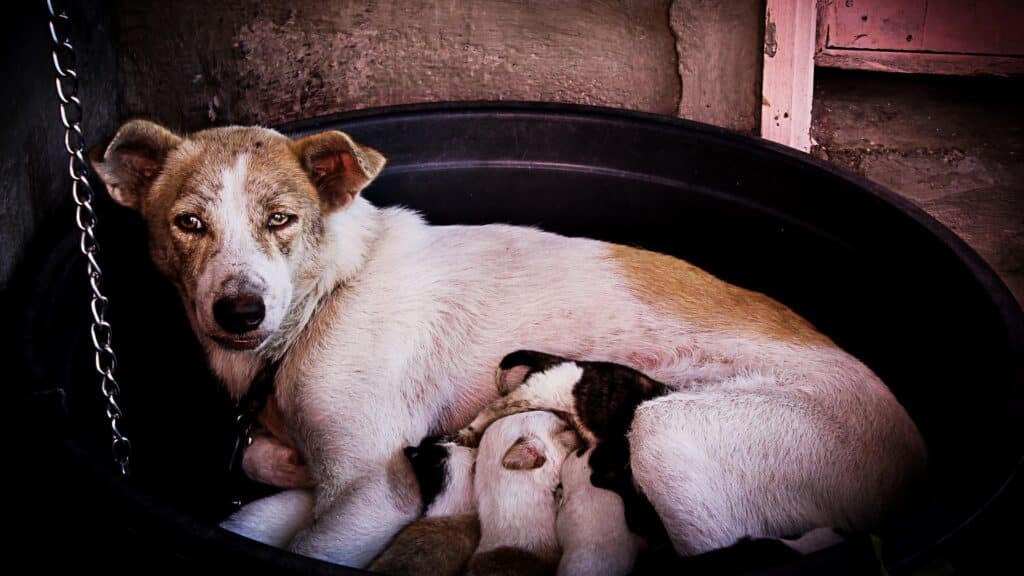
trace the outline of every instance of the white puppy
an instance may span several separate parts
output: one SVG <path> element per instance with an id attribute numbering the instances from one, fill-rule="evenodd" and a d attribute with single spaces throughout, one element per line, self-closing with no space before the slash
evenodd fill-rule
<path id="1" fill-rule="evenodd" d="M 557 572 L 559 576 L 609 576 L 629 574 L 632 570 L 637 556 L 646 544 L 644 538 L 631 532 L 626 523 L 622 497 L 611 491 L 595 487 L 591 482 L 591 471 L 588 461 L 594 449 L 582 454 L 574 453 L 566 457 L 561 470 L 562 498 L 559 506 L 556 525 L 558 540 L 562 553 Z"/>
<path id="2" fill-rule="evenodd" d="M 481 541 L 469 565 L 469 573 L 476 575 L 503 573 L 530 574 L 548 574 L 553 572 L 559 558 L 559 548 L 555 528 L 557 505 L 555 492 L 558 485 L 561 466 L 565 456 L 578 444 L 575 432 L 562 420 L 549 412 L 528 412 L 507 417 L 494 423 L 480 441 L 474 485 L 480 519 Z"/>

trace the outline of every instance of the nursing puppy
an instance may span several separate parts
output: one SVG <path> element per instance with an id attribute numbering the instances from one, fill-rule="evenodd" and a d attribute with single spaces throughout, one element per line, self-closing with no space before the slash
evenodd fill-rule
<path id="1" fill-rule="evenodd" d="M 179 290 L 185 311 L 213 369 L 234 398 L 241 398 L 264 365 L 281 360 L 274 383 L 279 407 L 316 487 L 312 518 L 289 545 L 299 553 L 354 566 L 366 566 L 420 510 L 420 502 L 405 489 L 403 448 L 432 433 L 454 433 L 496 396 L 492 369 L 509 350 L 531 349 L 625 364 L 677 391 L 638 408 L 631 434 L 631 468 L 663 520 L 674 527 L 673 545 L 690 554 L 726 545 L 747 534 L 786 535 L 821 526 L 866 525 L 878 518 L 924 467 L 924 446 L 914 425 L 892 394 L 871 371 L 783 305 L 765 296 L 732 286 L 684 262 L 642 250 L 511 226 L 430 226 L 408 209 L 378 209 L 359 195 L 383 169 L 385 157 L 340 132 L 330 131 L 293 139 L 263 128 L 215 128 L 183 136 L 146 121 L 126 123 L 92 162 L 114 200 L 139 212 L 148 224 L 151 258 Z"/>
<path id="2" fill-rule="evenodd" d="M 588 452 L 571 454 L 565 458 L 561 471 L 562 495 L 558 510 L 556 525 L 558 540 L 562 553 L 556 573 L 560 576 L 613 576 L 630 574 L 639 553 L 645 546 L 644 538 L 630 531 L 626 523 L 623 500 L 618 494 L 606 489 L 595 487 L 591 481 L 591 469 L 588 462 L 593 451 L 593 447 Z"/>
<path id="3" fill-rule="evenodd" d="M 423 504 L 424 516 L 403 529 L 380 555 L 369 567 L 370 571 L 395 576 L 429 574 L 436 576 L 455 576 L 462 574 L 480 539 L 480 529 L 474 492 L 475 450 L 461 446 L 437 437 L 429 437 L 418 446 L 405 448 L 405 453 L 414 470 Z"/>
<path id="4" fill-rule="evenodd" d="M 563 460 L 577 445 L 577 435 L 564 421 L 548 412 L 526 412 L 498 420 L 482 437 L 479 448 L 474 486 L 480 519 L 481 539 L 477 549 L 469 563 L 468 573 L 475 576 L 502 574 L 541 575 L 555 573 L 560 553 L 555 527 L 557 510 L 556 492 Z"/>
<path id="5" fill-rule="evenodd" d="M 518 351 L 503 358 L 496 373 L 497 387 L 508 395 L 491 403 L 459 436 L 463 442 L 472 444 L 491 422 L 523 411 L 541 409 L 555 411 L 572 420 L 577 430 L 594 445 L 586 453 L 567 456 L 562 469 L 563 500 L 560 506 L 557 526 L 562 555 L 558 574 L 628 574 L 647 540 L 639 534 L 652 534 L 650 524 L 658 522 L 650 517 L 640 487 L 634 484 L 630 467 L 628 437 L 635 413 L 645 402 L 672 393 L 667 387 L 630 368 L 602 362 L 574 361 L 535 351 Z M 745 536 L 730 546 L 684 560 L 669 557 L 667 561 L 682 568 L 707 573 L 736 573 L 785 562 L 838 543 L 842 538 L 831 527 L 822 527 L 795 538 L 769 538 Z M 658 561 L 662 567 L 667 560 L 663 556 Z"/>
<path id="6" fill-rule="evenodd" d="M 589 480 L 594 487 L 609 490 L 618 495 L 624 508 L 625 520 L 630 530 L 657 547 L 667 541 L 664 525 L 634 479 L 631 466 L 628 434 L 637 408 L 644 402 L 671 392 L 668 387 L 629 367 L 607 362 L 575 361 L 536 351 L 521 350 L 503 357 L 495 376 L 497 389 L 506 395 L 487 406 L 457 437 L 463 445 L 474 445 L 488 425 L 496 419 L 529 410 L 546 410 L 559 413 L 574 425 L 589 450 L 586 465 L 590 471 Z"/>

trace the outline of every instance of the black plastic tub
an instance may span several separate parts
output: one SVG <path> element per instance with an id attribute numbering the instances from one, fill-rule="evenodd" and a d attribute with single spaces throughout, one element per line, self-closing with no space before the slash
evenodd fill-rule
<path id="1" fill-rule="evenodd" d="M 389 166 L 365 194 L 378 204 L 402 204 L 420 210 L 433 224 L 506 222 L 640 246 L 680 256 L 732 282 L 770 294 L 798 311 L 880 374 L 911 413 L 930 448 L 930 483 L 918 502 L 877 529 L 882 559 L 890 571 L 906 572 L 933 561 L 973 554 L 975 542 L 1002 538 L 1002 508 L 1019 503 L 1020 483 L 1013 480 L 1022 458 L 1024 323 L 1019 307 L 992 271 L 960 240 L 914 206 L 874 184 L 787 148 L 692 122 L 613 110 L 542 104 L 459 104 L 369 110 L 282 127 L 292 134 L 337 128 L 386 153 Z M 262 546 L 215 528 L 229 510 L 235 484 L 224 470 L 232 440 L 230 404 L 208 372 L 173 290 L 149 264 L 143 225 L 135 214 L 100 199 L 102 256 L 126 414 L 125 425 L 134 445 L 134 477 L 126 483 L 109 466 L 109 437 L 90 356 L 85 278 L 69 211 L 40 238 L 5 299 L 15 323 L 16 425 L 31 447 L 17 499 L 27 554 L 41 553 L 44 564 L 101 565 L 132 572 L 149 569 L 245 569 L 332 573 L 346 570 Z M 878 571 L 874 549 L 853 542 L 770 571 L 775 574 Z"/>

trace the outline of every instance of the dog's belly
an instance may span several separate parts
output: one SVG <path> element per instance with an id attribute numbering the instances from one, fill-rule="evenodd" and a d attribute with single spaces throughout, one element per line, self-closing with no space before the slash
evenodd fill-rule
<path id="1" fill-rule="evenodd" d="M 294 365 L 305 367 L 298 374 L 278 380 L 283 410 L 295 420 L 312 459 L 340 462 L 354 455 L 379 461 L 432 432 L 453 432 L 468 423 L 482 407 L 499 395 L 492 376 L 501 357 L 516 349 L 533 349 L 571 358 L 610 361 L 634 367 L 675 388 L 722 385 L 737 374 L 786 373 L 797 386 L 815 387 L 828 355 L 834 358 L 830 370 L 842 372 L 842 364 L 857 361 L 838 352 L 832 343 L 784 306 L 764 296 L 733 287 L 681 261 L 665 256 L 586 239 L 573 239 L 528 229 L 503 226 L 463 227 L 422 228 L 420 239 L 406 248 L 390 250 L 369 261 L 359 279 L 328 300 L 292 353 Z M 357 445 L 367 430 L 374 446 Z"/>

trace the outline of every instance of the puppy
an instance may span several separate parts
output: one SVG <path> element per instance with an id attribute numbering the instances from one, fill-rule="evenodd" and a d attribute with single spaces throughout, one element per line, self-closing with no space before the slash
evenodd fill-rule
<path id="1" fill-rule="evenodd" d="M 563 414 L 574 423 L 578 432 L 595 447 L 588 452 L 586 465 L 571 457 L 566 464 L 570 479 L 578 476 L 583 468 L 592 469 L 588 477 L 593 486 L 615 491 L 624 505 L 624 520 L 633 533 L 646 536 L 658 543 L 668 537 L 664 524 L 643 494 L 644 490 L 658 487 L 634 483 L 629 443 L 644 441 L 631 430 L 636 413 L 642 413 L 645 405 L 670 400 L 672 392 L 668 387 L 631 368 L 608 363 L 575 361 L 535 351 L 516 351 L 502 360 L 496 373 L 496 386 L 506 395 L 490 404 L 458 435 L 462 442 L 472 445 L 492 421 L 529 410 L 550 410 Z M 720 557 L 732 562 L 745 556 L 762 557 L 767 561 L 791 558 L 835 543 L 835 532 L 830 528 L 815 528 L 799 539 L 765 538 L 763 533 L 757 536 L 747 535 L 727 547 L 732 551 L 694 562 L 697 566 L 723 564 Z M 626 546 L 620 553 L 610 555 L 608 569 L 622 570 L 626 559 L 635 560 L 636 550 Z M 580 562 L 581 570 L 592 571 L 596 562 L 582 554 Z M 682 463 L 664 456 L 667 465 L 675 467 Z M 684 421 L 675 426 L 687 426 Z"/>
<path id="2" fill-rule="evenodd" d="M 421 442 L 419 446 L 405 448 L 405 454 L 411 464 L 418 483 L 425 515 L 403 529 L 376 560 L 369 566 L 369 570 L 393 576 L 428 574 L 439 576 L 454 576 L 462 574 L 480 539 L 480 529 L 477 515 L 474 491 L 475 450 L 457 445 L 440 437 L 429 437 Z"/>
<path id="3" fill-rule="evenodd" d="M 630 531 L 627 525 L 621 497 L 612 491 L 595 487 L 591 482 L 591 470 L 588 464 L 593 448 L 586 452 L 570 454 L 563 463 L 560 476 L 562 491 L 556 522 L 558 541 L 562 552 L 557 571 L 558 576 L 608 576 L 625 575 L 631 573 L 638 554 L 646 545 L 644 538 Z"/>
<path id="4" fill-rule="evenodd" d="M 500 361 L 495 377 L 497 388 L 504 396 L 485 407 L 468 426 L 459 431 L 457 438 L 463 445 L 472 446 L 476 445 L 482 432 L 494 421 L 512 414 L 533 410 L 547 410 L 562 414 L 573 423 L 577 431 L 588 445 L 626 437 L 636 409 L 642 402 L 671 392 L 668 387 L 627 366 L 605 362 L 576 361 L 536 351 L 520 350 L 507 355 Z"/>
<path id="5" fill-rule="evenodd" d="M 480 544 L 470 562 L 468 573 L 477 576 L 488 574 L 554 574 L 559 561 L 559 549 L 555 526 L 557 509 L 556 494 L 562 461 L 577 444 L 576 433 L 562 420 L 549 412 L 527 412 L 498 420 L 484 435 L 480 443 L 474 487 L 477 499 L 481 528 Z"/>
<path id="6" fill-rule="evenodd" d="M 750 533 L 776 537 L 827 525 L 855 531 L 876 521 L 923 473 L 926 449 L 913 422 L 878 376 L 787 307 L 765 295 L 736 287 L 676 258 L 639 249 L 512 226 L 433 226 L 408 209 L 376 207 L 361 194 L 385 169 L 385 155 L 339 131 L 326 131 L 292 139 L 263 127 L 223 127 L 182 135 L 148 121 L 127 122 L 91 160 L 113 199 L 146 219 L 152 260 L 178 290 L 186 314 L 212 368 L 234 398 L 241 398 L 264 367 L 279 361 L 273 388 L 296 449 L 317 487 L 311 519 L 289 544 L 298 553 L 360 568 L 374 559 L 403 527 L 421 515 L 420 499 L 405 483 L 403 448 L 434 432 L 455 433 L 497 396 L 492 369 L 509 350 L 530 349 L 607 361 L 636 368 L 675 391 L 640 405 L 630 429 L 630 465 L 637 482 L 670 532 L 675 550 L 691 555 L 726 545 Z"/>
<path id="7" fill-rule="evenodd" d="M 593 487 L 606 489 L 618 494 L 624 508 L 625 520 L 631 532 L 642 537 L 655 547 L 661 546 L 668 538 L 659 516 L 634 480 L 631 467 L 628 434 L 637 408 L 644 402 L 668 394 L 669 388 L 634 369 L 613 363 L 574 361 L 541 352 L 520 350 L 502 358 L 496 373 L 497 388 L 507 395 L 493 402 L 480 413 L 471 424 L 459 432 L 458 438 L 465 444 L 473 445 L 487 426 L 496 419 L 527 410 L 540 409 L 556 412 L 572 422 L 586 445 L 593 448 L 588 452 L 586 467 L 591 471 L 589 479 Z"/>

